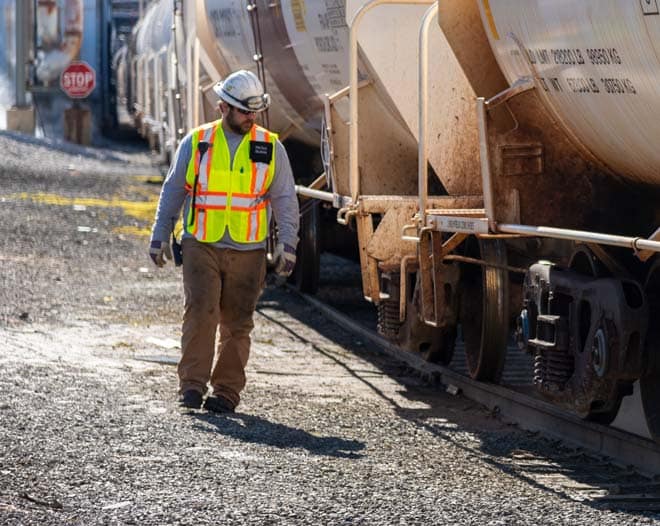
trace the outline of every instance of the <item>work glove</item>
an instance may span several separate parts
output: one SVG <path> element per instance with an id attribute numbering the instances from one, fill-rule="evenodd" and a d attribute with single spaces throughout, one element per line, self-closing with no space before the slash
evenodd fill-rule
<path id="1" fill-rule="evenodd" d="M 278 243 L 273 254 L 274 270 L 277 275 L 284 277 L 290 276 L 294 268 L 296 260 L 296 252 L 295 248 L 287 244 L 282 243 Z"/>
<path id="2" fill-rule="evenodd" d="M 150 244 L 149 254 L 155 265 L 159 267 L 163 267 L 167 260 L 172 260 L 173 258 L 172 252 L 170 247 L 168 243 L 164 241 L 152 240 Z"/>

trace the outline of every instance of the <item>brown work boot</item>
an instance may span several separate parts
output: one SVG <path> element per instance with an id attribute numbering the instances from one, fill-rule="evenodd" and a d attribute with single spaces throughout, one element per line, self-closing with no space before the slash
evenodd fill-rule
<path id="1" fill-rule="evenodd" d="M 204 408 L 209 411 L 217 413 L 234 413 L 235 409 L 234 404 L 225 398 L 220 396 L 209 396 L 204 403 Z"/>

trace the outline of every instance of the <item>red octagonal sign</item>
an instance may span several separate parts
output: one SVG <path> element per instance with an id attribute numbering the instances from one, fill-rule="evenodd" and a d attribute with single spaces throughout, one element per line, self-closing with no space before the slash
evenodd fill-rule
<path id="1" fill-rule="evenodd" d="M 63 91 L 71 98 L 85 98 L 90 95 L 96 85 L 96 75 L 95 71 L 87 62 L 81 61 L 76 61 L 69 64 L 60 75 L 60 85 Z"/>

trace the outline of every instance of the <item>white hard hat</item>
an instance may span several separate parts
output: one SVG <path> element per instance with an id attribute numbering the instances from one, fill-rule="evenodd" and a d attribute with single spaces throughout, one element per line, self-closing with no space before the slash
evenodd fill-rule
<path id="1" fill-rule="evenodd" d="M 249 112 L 260 112 L 266 110 L 270 103 L 270 96 L 264 92 L 262 84 L 257 76 L 252 72 L 245 70 L 238 70 L 216 84 L 213 88 L 216 94 L 224 101 L 230 105 Z"/>

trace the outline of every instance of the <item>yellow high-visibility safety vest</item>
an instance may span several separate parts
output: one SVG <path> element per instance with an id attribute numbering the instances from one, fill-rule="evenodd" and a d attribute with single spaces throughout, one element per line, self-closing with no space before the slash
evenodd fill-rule
<path id="1" fill-rule="evenodd" d="M 197 128 L 192 134 L 192 155 L 186 172 L 186 188 L 192 198 L 184 227 L 198 240 L 204 242 L 218 242 L 227 228 L 233 241 L 241 243 L 256 243 L 265 240 L 268 230 L 267 208 L 270 202 L 266 195 L 275 174 L 275 151 L 278 135 L 256 125 L 244 136 L 235 153 L 232 167 L 229 149 L 220 120 Z M 202 156 L 199 147 L 201 141 L 209 144 L 207 152 Z"/>

